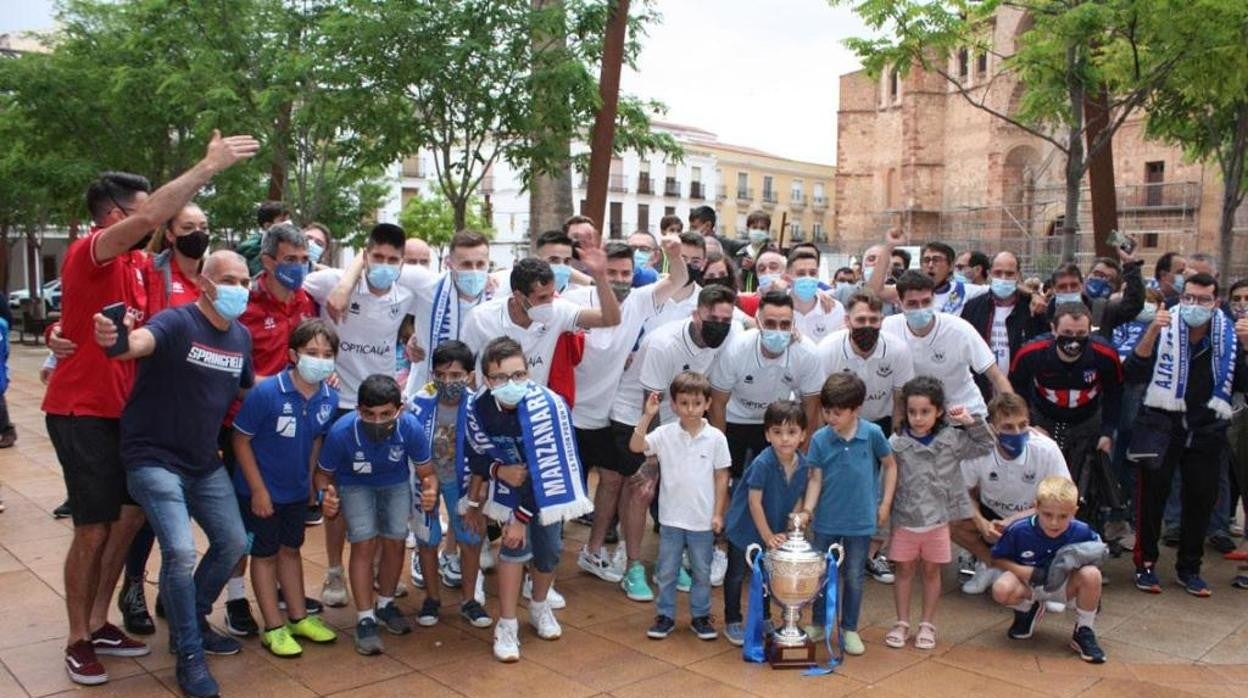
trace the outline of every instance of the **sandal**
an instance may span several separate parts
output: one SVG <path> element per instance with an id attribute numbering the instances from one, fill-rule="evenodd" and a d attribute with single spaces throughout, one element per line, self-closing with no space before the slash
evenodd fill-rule
<path id="1" fill-rule="evenodd" d="M 936 644 L 936 627 L 931 623 L 922 621 L 919 625 L 919 630 L 915 638 L 914 644 L 916 649 L 925 650 L 930 650 L 935 648 Z"/>
<path id="2" fill-rule="evenodd" d="M 910 624 L 907 622 L 898 620 L 884 638 L 884 642 L 886 646 L 897 649 L 904 648 L 908 635 Z"/>

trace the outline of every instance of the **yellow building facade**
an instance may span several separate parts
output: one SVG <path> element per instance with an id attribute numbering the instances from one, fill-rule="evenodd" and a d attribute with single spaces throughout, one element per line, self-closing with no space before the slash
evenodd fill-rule
<path id="1" fill-rule="evenodd" d="M 731 237 L 745 234 L 747 216 L 751 211 L 762 210 L 770 215 L 772 239 L 786 246 L 792 242 L 809 241 L 825 243 L 834 227 L 832 199 L 836 168 L 831 165 L 788 159 L 748 147 L 719 143 L 699 143 L 691 147 L 709 152 L 717 161 L 716 179 L 718 186 L 715 207 L 719 217 L 718 227 L 721 233 Z"/>

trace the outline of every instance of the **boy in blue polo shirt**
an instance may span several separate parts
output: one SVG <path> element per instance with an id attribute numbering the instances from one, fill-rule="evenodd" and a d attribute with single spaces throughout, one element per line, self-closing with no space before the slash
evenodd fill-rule
<path id="1" fill-rule="evenodd" d="M 765 437 L 769 444 L 752 462 L 743 474 L 743 485 L 734 490 L 725 521 L 726 536 L 729 542 L 728 565 L 724 583 L 724 608 L 725 634 L 730 644 L 742 646 L 744 639 L 740 601 L 743 581 L 749 564 L 744 551 L 750 544 L 758 544 L 772 550 L 785 542 L 789 515 L 802 507 L 803 496 L 807 488 L 809 464 L 798 448 L 806 439 L 807 421 L 805 412 L 799 404 L 791 400 L 781 400 L 768 405 L 763 418 Z M 770 604 L 765 603 L 762 610 L 764 617 L 770 617 Z"/>
<path id="2" fill-rule="evenodd" d="M 308 615 L 304 604 L 303 577 L 300 549 L 304 541 L 304 516 L 310 483 L 310 469 L 338 406 L 338 393 L 323 382 L 332 374 L 339 342 L 336 332 L 321 320 L 306 320 L 290 336 L 288 353 L 292 368 L 265 380 L 248 393 L 234 422 L 233 444 L 239 468 L 232 474 L 245 526 L 251 536 L 252 582 L 265 626 L 261 643 L 278 657 L 296 657 L 303 652 L 295 636 L 319 643 L 336 640 L 336 633 L 318 617 Z M 278 604 L 278 581 L 287 604 L 288 623 L 283 623 Z"/>
<path id="3" fill-rule="evenodd" d="M 358 613 L 354 644 L 358 653 L 369 656 L 385 651 L 378 632 L 379 620 L 392 634 L 408 634 L 412 628 L 394 603 L 395 591 L 403 566 L 408 519 L 413 505 L 409 474 L 414 470 L 421 481 L 421 508 L 431 512 L 437 496 L 437 481 L 431 462 L 430 447 L 415 417 L 402 409 L 402 393 L 393 375 L 376 374 L 368 376 L 359 387 L 356 411 L 343 416 L 332 426 L 319 455 L 316 479 L 318 490 L 327 487 L 331 479 L 336 483 L 351 549 L 349 579 Z M 373 562 L 379 547 L 381 554 L 374 607 Z"/>
<path id="4" fill-rule="evenodd" d="M 825 551 L 833 541 L 843 546 L 843 558 L 841 562 L 840 625 L 845 653 L 860 656 L 866 649 L 857 631 L 862 599 L 866 565 L 872 533 L 887 526 L 896 482 L 896 462 L 887 438 L 879 426 L 858 416 L 867 394 L 865 384 L 854 373 L 840 372 L 827 377 L 820 394 L 821 410 L 825 425 L 813 435 L 807 457 L 812 465 L 804 508 L 813 512 L 814 548 Z M 822 592 L 814 602 L 812 638 L 822 639 L 826 616 L 826 600 Z M 878 473 L 882 472 L 883 496 L 877 496 Z"/>

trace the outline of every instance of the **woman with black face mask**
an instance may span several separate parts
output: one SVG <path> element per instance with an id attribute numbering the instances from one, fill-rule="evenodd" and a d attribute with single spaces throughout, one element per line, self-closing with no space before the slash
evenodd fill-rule
<path id="1" fill-rule="evenodd" d="M 209 243 L 208 223 L 205 214 L 197 205 L 191 203 L 165 225 L 159 236 L 154 238 L 152 242 L 154 278 L 148 281 L 149 304 L 149 315 L 167 307 L 175 307 L 196 301 L 199 296 L 199 271 L 202 259 L 208 251 Z"/>

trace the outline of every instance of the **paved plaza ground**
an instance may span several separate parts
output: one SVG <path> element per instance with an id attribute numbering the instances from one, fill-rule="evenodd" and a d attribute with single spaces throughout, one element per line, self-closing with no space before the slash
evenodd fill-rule
<path id="1" fill-rule="evenodd" d="M 893 617 L 892 589 L 868 580 L 862 623 L 867 655 L 849 659 L 833 676 L 814 678 L 742 662 L 739 650 L 723 640 L 703 643 L 688 631 L 687 595 L 679 599 L 678 631 L 662 642 L 645 638 L 655 606 L 628 601 L 619 589 L 579 572 L 574 558 L 589 530 L 569 523 L 557 587 L 568 599 L 568 609 L 558 612 L 564 636 L 554 643 L 538 640 L 521 617 L 522 660 L 505 666 L 490 656 L 491 629 L 474 629 L 456 615 L 457 591 L 444 590 L 443 622 L 401 638 L 384 634 L 386 655 L 361 658 L 351 646 L 354 608 L 326 609 L 325 618 L 343 632 L 336 644 L 306 647 L 302 659 L 278 660 L 250 639 L 241 655 L 209 659 L 225 695 L 238 696 L 523 696 L 555 697 L 605 695 L 625 697 L 770 695 L 955 696 L 1241 696 L 1248 695 L 1248 593 L 1228 586 L 1235 567 L 1210 552 L 1205 575 L 1215 590 L 1210 599 L 1193 598 L 1171 583 L 1172 549 L 1163 554 L 1165 594 L 1150 597 L 1131 588 L 1129 558 L 1111 560 L 1098 632 L 1110 662 L 1100 666 L 1085 665 L 1067 647 L 1074 613 L 1046 616 L 1035 638 L 1017 643 L 1005 637 L 1011 614 L 984 597 L 964 597 L 948 573 L 938 618 L 939 644 L 935 651 L 890 650 L 881 641 Z M 16 448 L 0 451 L 0 494 L 8 510 L 0 515 L 0 696 L 46 696 L 74 690 L 62 664 L 65 635 L 62 565 L 72 526 L 49 515 L 65 496 L 61 475 L 38 408 L 43 391 L 36 374 L 44 349 L 15 345 L 10 361 L 11 383 L 6 397 L 20 436 Z M 92 695 L 137 698 L 177 694 L 164 622 L 159 621 L 150 656 L 138 659 L 104 658 L 113 681 L 102 687 L 81 690 Z M 310 593 L 317 594 L 326 563 L 321 526 L 309 529 L 303 557 Z M 415 614 L 423 597 L 418 589 L 398 603 L 408 614 Z M 158 555 L 154 554 L 148 575 L 148 604 L 155 598 Z M 487 576 L 488 611 L 497 614 L 496 581 Z M 720 616 L 720 590 L 716 589 L 712 609 Z M 647 541 L 650 560 L 658 538 Z"/>

